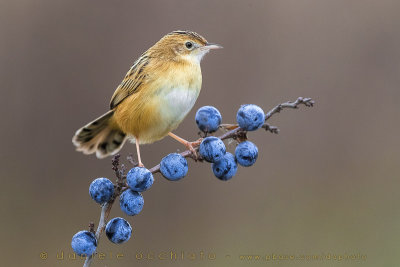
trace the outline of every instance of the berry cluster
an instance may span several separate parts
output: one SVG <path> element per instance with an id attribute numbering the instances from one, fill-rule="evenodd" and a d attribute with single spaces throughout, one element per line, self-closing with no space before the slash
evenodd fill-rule
<path id="1" fill-rule="evenodd" d="M 224 142 L 219 138 L 212 136 L 204 138 L 200 145 L 199 152 L 203 159 L 212 164 L 212 170 L 215 176 L 221 180 L 229 180 L 236 174 L 238 166 L 237 163 L 246 167 L 251 166 L 256 162 L 258 155 L 258 149 L 256 145 L 249 141 L 244 141 L 238 144 L 235 150 L 235 155 L 227 152 Z M 237 112 L 237 118 L 238 126 L 245 131 L 253 131 L 258 129 L 263 126 L 265 119 L 264 111 L 256 105 L 251 104 L 249 105 L 242 105 Z M 214 131 L 219 128 L 219 124 L 221 123 L 221 116 L 218 110 L 213 107 L 206 107 L 200 108 L 196 115 L 196 122 L 201 130 L 206 129 L 210 132 Z"/>
<path id="2" fill-rule="evenodd" d="M 121 210 L 127 215 L 131 216 L 139 214 L 143 208 L 144 200 L 141 192 L 148 190 L 152 185 L 154 181 L 153 175 L 148 169 L 141 167 L 134 167 L 126 174 L 126 182 L 127 186 L 121 194 L 119 201 Z M 132 232 L 132 228 L 128 221 L 119 217 L 117 217 L 110 220 L 107 224 L 105 228 L 106 235 L 110 241 L 116 244 L 122 244 L 130 239 Z M 89 194 L 94 201 L 102 205 L 109 202 L 114 196 L 116 187 L 108 178 L 98 178 L 93 181 L 89 187 Z M 79 255 L 91 255 L 96 251 L 97 243 L 96 237 L 92 232 L 86 231 L 79 231 L 72 239 L 71 245 L 74 251 Z"/>
<path id="3" fill-rule="evenodd" d="M 225 143 L 219 138 L 214 136 L 206 136 L 220 129 L 222 118 L 220 112 L 215 108 L 211 106 L 204 106 L 197 111 L 195 118 L 196 123 L 199 129 L 204 133 L 206 137 L 202 140 L 198 149 L 200 158 L 208 162 L 212 163 L 211 168 L 214 174 L 218 179 L 226 181 L 232 178 L 237 172 L 238 164 L 247 167 L 253 165 L 257 159 L 258 155 L 258 149 L 252 142 L 248 141 L 239 142 L 235 150 L 234 155 L 226 151 Z M 127 179 L 124 188 L 119 187 L 120 195 L 116 191 L 118 185 L 114 185 L 108 178 L 97 178 L 90 184 L 89 193 L 92 199 L 99 204 L 104 205 L 119 196 L 119 202 L 121 210 L 127 215 L 131 216 L 139 214 L 143 208 L 144 200 L 141 193 L 147 190 L 152 186 L 154 179 L 152 172 L 144 167 L 134 167 L 123 177 Z M 159 170 L 164 177 L 171 181 L 176 181 L 186 176 L 188 169 L 188 164 L 186 158 L 177 153 L 172 153 L 161 159 Z M 231 127 L 239 127 L 246 131 L 253 131 L 258 129 L 265 123 L 265 118 L 264 111 L 259 107 L 255 105 L 242 105 L 237 112 L 237 125 Z M 116 244 L 124 243 L 130 239 L 132 232 L 132 228 L 128 221 L 119 217 L 110 220 L 105 227 L 105 231 L 106 235 L 110 241 Z M 79 255 L 91 255 L 96 252 L 97 244 L 97 239 L 93 232 L 89 231 L 81 231 L 73 236 L 71 244 L 74 251 Z"/>

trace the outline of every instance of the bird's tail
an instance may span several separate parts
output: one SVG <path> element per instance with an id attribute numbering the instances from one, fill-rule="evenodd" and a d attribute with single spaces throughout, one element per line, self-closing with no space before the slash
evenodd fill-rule
<path id="1" fill-rule="evenodd" d="M 72 140 L 73 144 L 77 147 L 77 151 L 81 151 L 85 154 L 91 154 L 96 152 L 96 156 L 99 158 L 103 158 L 117 153 L 122 147 L 127 138 L 125 133 L 113 122 L 113 115 L 115 111 L 111 110 L 104 114 L 95 120 L 89 123 L 83 127 L 78 130 L 75 134 Z"/>

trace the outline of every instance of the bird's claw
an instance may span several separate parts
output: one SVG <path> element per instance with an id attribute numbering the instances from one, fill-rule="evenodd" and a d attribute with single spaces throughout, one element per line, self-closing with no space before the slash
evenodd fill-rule
<path id="1" fill-rule="evenodd" d="M 193 158 L 196 162 L 199 158 L 199 156 L 197 151 L 194 147 L 194 146 L 198 146 L 201 142 L 201 140 L 199 144 L 199 140 L 201 139 L 198 140 L 194 142 L 188 142 L 186 145 L 187 149 L 191 152 Z"/>

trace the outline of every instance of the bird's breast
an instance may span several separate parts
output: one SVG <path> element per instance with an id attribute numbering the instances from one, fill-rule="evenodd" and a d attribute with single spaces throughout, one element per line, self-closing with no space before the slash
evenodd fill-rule
<path id="1" fill-rule="evenodd" d="M 196 65 L 187 65 L 183 67 L 177 67 L 164 76 L 164 81 L 160 82 L 159 88 L 157 91 L 159 101 L 160 99 L 159 109 L 160 115 L 167 123 L 171 124 L 171 128 L 176 128 L 178 124 L 182 121 L 192 108 L 196 101 L 200 92 L 202 80 L 200 67 L 197 63 Z"/>
<path id="2" fill-rule="evenodd" d="M 176 86 L 178 87 L 165 88 L 162 90 L 161 97 L 163 103 L 159 106 L 160 110 L 160 114 L 163 119 L 172 124 L 180 123 L 193 107 L 198 97 L 200 91 L 200 87 L 194 87 Z"/>

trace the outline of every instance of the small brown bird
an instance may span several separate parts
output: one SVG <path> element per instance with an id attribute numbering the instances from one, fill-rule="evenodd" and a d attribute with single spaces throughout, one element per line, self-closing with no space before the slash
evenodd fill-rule
<path id="1" fill-rule="evenodd" d="M 192 108 L 201 90 L 202 78 L 200 64 L 202 58 L 209 50 L 223 48 L 219 45 L 208 43 L 206 39 L 194 32 L 188 31 L 175 31 L 166 35 L 136 60 L 112 96 L 109 111 L 78 130 L 72 140 L 78 151 L 88 154 L 96 153 L 97 158 L 102 158 L 117 153 L 128 138 L 136 144 L 139 166 L 143 166 L 140 155 L 139 144 L 153 143 L 169 135 L 193 151 L 193 144 L 171 133 L 179 125 Z"/>

